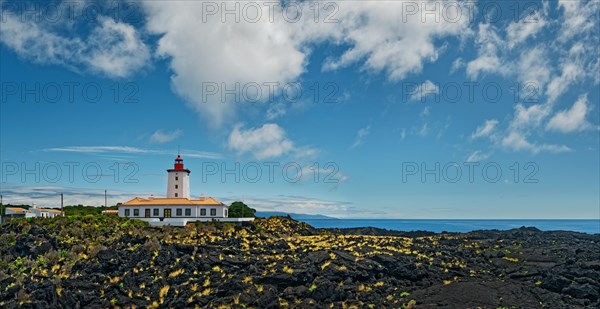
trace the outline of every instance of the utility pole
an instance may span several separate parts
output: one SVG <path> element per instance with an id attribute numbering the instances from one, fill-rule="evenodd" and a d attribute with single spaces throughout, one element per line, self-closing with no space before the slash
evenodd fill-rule
<path id="1" fill-rule="evenodd" d="M 107 190 L 105 190 L 105 202 L 104 206 L 107 207 L 108 207 L 107 202 Z"/>
<path id="2" fill-rule="evenodd" d="M 4 196 L 0 195 L 0 224 L 2 224 L 4 220 L 5 213 L 4 208 L 5 210 L 2 199 L 3 197 Z"/>
<path id="3" fill-rule="evenodd" d="M 65 216 L 64 209 L 63 197 L 63 193 L 61 193 L 61 212 L 63 217 Z"/>

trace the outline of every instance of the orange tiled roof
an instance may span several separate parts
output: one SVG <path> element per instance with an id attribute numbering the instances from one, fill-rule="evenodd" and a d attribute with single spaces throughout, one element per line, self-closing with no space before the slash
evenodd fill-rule
<path id="1" fill-rule="evenodd" d="M 26 209 L 14 207 L 7 207 L 6 210 L 10 210 L 16 212 L 22 212 L 26 211 Z"/>
<path id="2" fill-rule="evenodd" d="M 60 210 L 49 208 L 32 208 L 29 210 L 33 210 L 43 212 L 62 213 L 62 211 Z"/>
<path id="3" fill-rule="evenodd" d="M 206 198 L 202 200 L 192 200 L 185 198 L 156 198 L 148 199 L 137 197 L 120 205 L 123 206 L 133 206 L 156 205 L 179 205 L 202 206 L 206 205 L 215 206 L 225 206 L 224 204 L 211 197 Z"/>

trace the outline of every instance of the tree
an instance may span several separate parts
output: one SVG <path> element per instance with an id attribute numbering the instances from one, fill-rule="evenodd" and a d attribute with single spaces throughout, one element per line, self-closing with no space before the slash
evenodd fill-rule
<path id="1" fill-rule="evenodd" d="M 229 210 L 228 217 L 233 218 L 255 217 L 254 212 L 255 214 L 256 210 L 247 206 L 247 205 L 240 201 L 235 201 L 237 202 L 234 202 L 230 205 Z"/>

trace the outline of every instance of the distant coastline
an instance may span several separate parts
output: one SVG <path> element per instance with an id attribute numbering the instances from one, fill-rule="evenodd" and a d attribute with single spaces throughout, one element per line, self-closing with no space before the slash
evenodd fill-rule
<path id="1" fill-rule="evenodd" d="M 308 214 L 294 213 L 283 212 L 269 211 L 256 211 L 255 216 L 263 218 L 267 218 L 277 216 L 287 216 L 289 215 L 292 219 L 297 220 L 339 220 L 338 218 L 322 215 L 317 214 L 317 215 Z"/>
<path id="2" fill-rule="evenodd" d="M 379 219 L 336 218 L 331 216 L 269 211 L 257 211 L 255 216 L 265 218 L 277 216 L 290 216 L 292 219 L 305 222 L 317 228 L 367 228 L 371 227 L 386 230 L 407 232 L 422 231 L 438 233 L 446 232 L 459 233 L 463 233 L 481 230 L 508 230 L 523 227 L 534 227 L 542 231 L 564 231 L 577 232 L 589 234 L 600 234 L 600 219 L 387 219 L 377 218 Z"/>
<path id="3" fill-rule="evenodd" d="M 291 218 L 305 222 L 317 228 L 354 228 L 371 227 L 396 231 L 425 231 L 438 233 L 447 232 L 463 233 L 480 230 L 508 230 L 523 227 L 534 227 L 543 231 L 555 231 L 559 230 L 584 233 L 589 234 L 600 234 L 600 219 L 570 219 L 566 220 L 556 219 L 348 219 L 326 218 L 295 218 Z"/>

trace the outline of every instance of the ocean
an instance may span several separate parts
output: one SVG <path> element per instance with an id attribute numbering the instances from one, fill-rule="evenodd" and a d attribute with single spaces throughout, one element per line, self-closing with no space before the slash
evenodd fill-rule
<path id="1" fill-rule="evenodd" d="M 521 220 L 475 220 L 441 219 L 437 220 L 419 219 L 299 219 L 314 227 L 319 228 L 341 228 L 364 227 L 371 227 L 403 231 L 412 231 L 421 230 L 435 232 L 467 232 L 475 230 L 488 230 L 492 229 L 503 230 L 518 228 L 523 226 L 528 227 L 535 227 L 543 231 L 560 230 L 572 231 L 591 234 L 595 234 L 600 233 L 600 220 L 529 220 L 525 219 Z"/>

